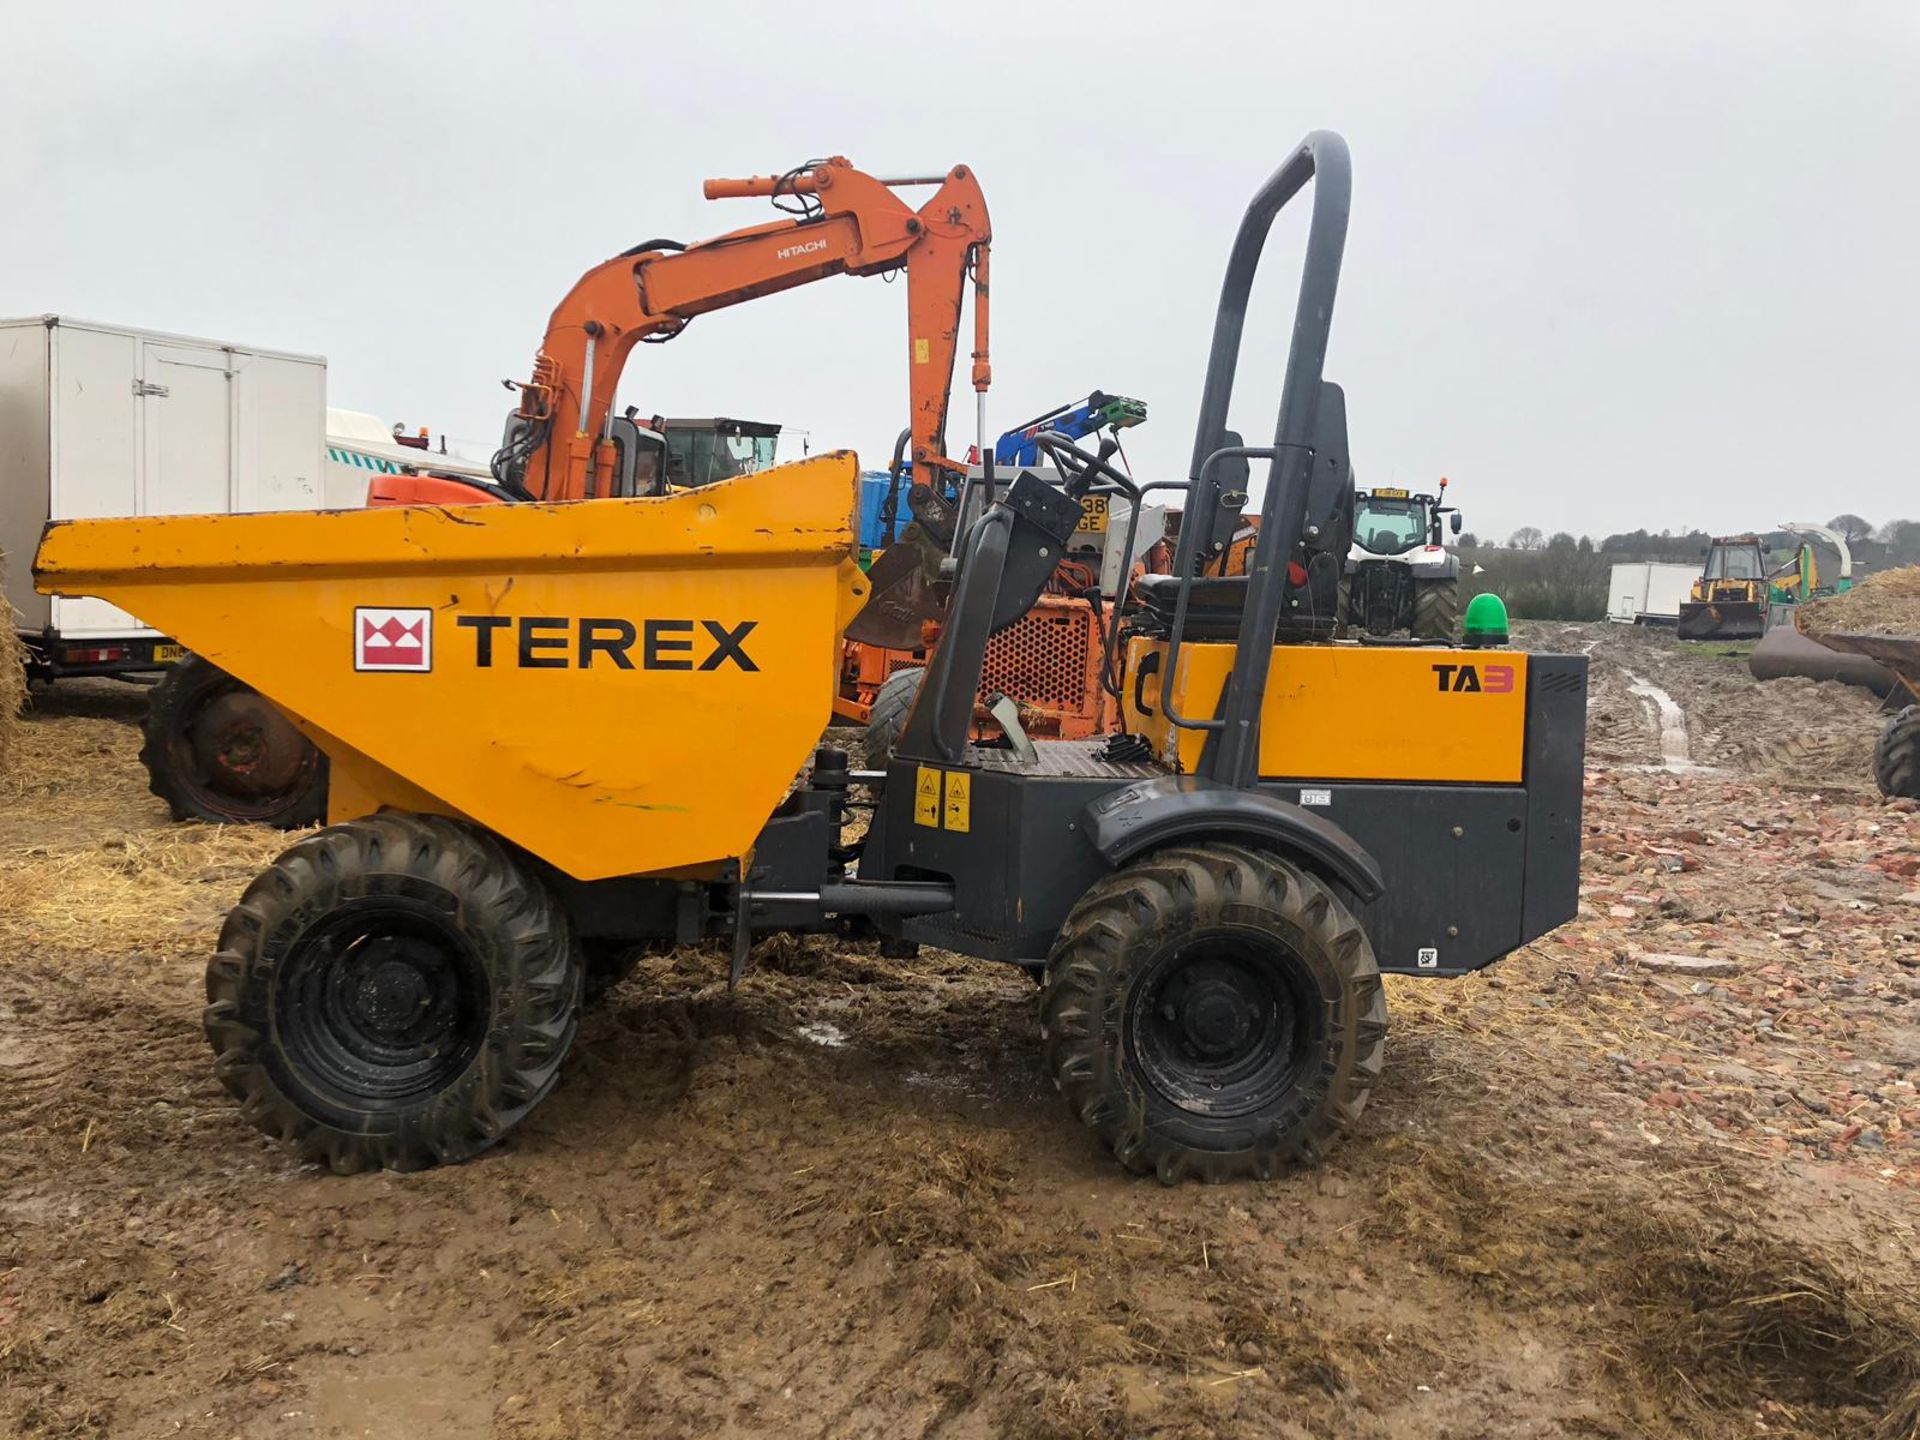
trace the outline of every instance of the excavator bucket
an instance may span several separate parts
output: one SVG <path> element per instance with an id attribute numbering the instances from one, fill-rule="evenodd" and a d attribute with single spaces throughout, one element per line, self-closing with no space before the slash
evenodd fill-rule
<path id="1" fill-rule="evenodd" d="M 1765 612 L 1759 601 L 1745 600 L 1689 601 L 1681 603 L 1676 630 L 1677 638 L 1689 640 L 1757 639 L 1765 633 Z"/>
<path id="2" fill-rule="evenodd" d="M 748 852 L 830 719 L 844 627 L 868 594 L 856 551 L 857 460 L 839 452 L 664 498 L 76 521 L 50 526 L 37 555 L 36 581 L 43 592 L 106 597 L 257 688 L 314 738 L 332 759 L 331 818 L 337 821 L 388 807 L 469 817 L 577 880 L 643 873 L 714 875 Z"/>
<path id="3" fill-rule="evenodd" d="M 863 609 L 848 626 L 846 638 L 865 644 L 894 650 L 914 650 L 923 646 L 926 622 L 942 618 L 947 601 L 939 574 L 947 552 L 925 529 L 914 523 L 871 564 L 867 577 L 873 590 Z"/>

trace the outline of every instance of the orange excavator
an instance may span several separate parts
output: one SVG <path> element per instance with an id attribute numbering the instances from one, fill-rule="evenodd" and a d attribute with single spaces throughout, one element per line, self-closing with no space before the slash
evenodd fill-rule
<path id="1" fill-rule="evenodd" d="M 372 504 L 471 503 L 478 498 L 557 501 L 651 493 L 640 462 L 646 433 L 632 415 L 614 414 L 615 388 L 634 345 L 671 340 L 701 315 L 839 274 L 887 275 L 904 269 L 908 289 L 911 459 L 910 511 L 944 543 L 953 523 L 941 496 L 962 465 L 946 457 L 945 429 L 966 284 L 974 284 L 973 382 L 982 412 L 990 377 L 988 334 L 989 217 L 972 169 L 956 165 L 942 176 L 878 179 L 835 157 L 811 162 L 779 175 L 705 181 L 707 199 L 766 196 L 789 217 L 689 245 L 658 239 L 643 242 L 583 274 L 553 312 L 528 381 L 514 386 L 520 395 L 492 465 L 493 485 L 433 476 L 388 476 L 369 497 Z M 915 211 L 894 189 L 936 185 L 933 197 Z"/>

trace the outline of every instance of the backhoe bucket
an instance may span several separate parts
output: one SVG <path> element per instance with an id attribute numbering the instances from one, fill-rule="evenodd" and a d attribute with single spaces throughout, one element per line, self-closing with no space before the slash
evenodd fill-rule
<path id="1" fill-rule="evenodd" d="M 1722 600 L 1713 602 L 1687 601 L 1681 603 L 1676 630 L 1678 638 L 1688 640 L 1723 640 L 1760 638 L 1765 632 L 1765 617 L 1763 607 L 1755 601 Z"/>
<path id="2" fill-rule="evenodd" d="M 74 521 L 48 527 L 34 571 L 42 592 L 106 597 L 253 686 L 286 711 L 331 757 L 333 821 L 388 807 L 466 816 L 579 880 L 640 873 L 711 874 L 747 852 L 829 722 L 845 625 L 868 594 L 856 551 L 857 460 L 842 451 L 664 498 Z"/>

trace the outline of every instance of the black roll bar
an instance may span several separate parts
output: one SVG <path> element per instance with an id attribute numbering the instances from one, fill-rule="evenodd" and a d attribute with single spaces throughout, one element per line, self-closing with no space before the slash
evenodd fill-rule
<path id="1" fill-rule="evenodd" d="M 1163 709 L 1171 692 L 1201 535 L 1213 535 L 1219 510 L 1217 464 L 1234 450 L 1269 460 L 1267 483 L 1234 660 L 1217 720 L 1176 719 L 1172 723 L 1214 731 L 1203 750 L 1197 773 L 1226 786 L 1246 789 L 1258 781 L 1260 711 L 1286 591 L 1288 563 L 1302 536 L 1312 470 L 1315 421 L 1351 202 L 1351 160 L 1345 141 L 1332 131 L 1311 132 L 1254 197 L 1236 235 L 1224 277 L 1196 430 L 1188 523 L 1183 523 L 1175 569 L 1181 580 L 1163 685 Z M 1306 248 L 1274 442 L 1268 451 L 1226 446 L 1226 426 L 1251 288 L 1274 217 L 1311 180 L 1315 181 Z"/>

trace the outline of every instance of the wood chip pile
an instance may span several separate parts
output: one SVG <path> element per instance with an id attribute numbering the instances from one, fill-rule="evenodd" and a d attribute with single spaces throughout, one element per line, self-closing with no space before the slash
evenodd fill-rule
<path id="1" fill-rule="evenodd" d="M 1800 607 L 1798 625 L 1806 634 L 1815 635 L 1847 633 L 1920 636 L 1920 565 L 1891 569 L 1866 577 L 1845 593 L 1813 600 Z"/>

